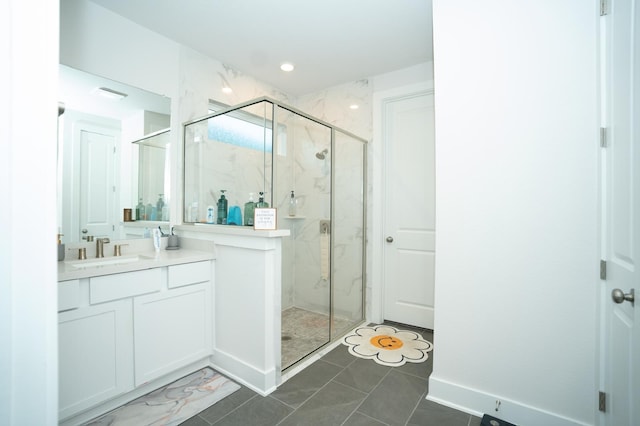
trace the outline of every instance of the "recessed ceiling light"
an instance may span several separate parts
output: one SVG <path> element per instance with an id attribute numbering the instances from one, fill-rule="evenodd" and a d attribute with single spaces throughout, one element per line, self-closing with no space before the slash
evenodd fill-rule
<path id="1" fill-rule="evenodd" d="M 228 94 L 233 92 L 233 90 L 229 87 L 226 86 L 222 88 L 222 92 Z"/>
<path id="2" fill-rule="evenodd" d="M 359 108 L 359 105 L 355 104 L 353 104 L 349 106 L 350 109 L 355 110 Z"/>
<path id="3" fill-rule="evenodd" d="M 114 100 L 119 100 L 124 98 L 128 96 L 127 94 L 108 88 L 104 87 L 98 87 L 100 88 L 95 88 L 92 92 L 92 93 Z"/>
<path id="4" fill-rule="evenodd" d="M 283 63 L 280 67 L 281 70 L 286 72 L 290 72 L 294 70 L 294 65 L 290 63 Z"/>

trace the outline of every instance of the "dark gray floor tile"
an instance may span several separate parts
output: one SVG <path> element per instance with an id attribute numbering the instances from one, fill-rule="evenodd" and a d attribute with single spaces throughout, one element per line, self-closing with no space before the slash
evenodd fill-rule
<path id="1" fill-rule="evenodd" d="M 216 426 L 272 426 L 277 424 L 294 410 L 281 402 L 269 397 L 256 396 L 240 407 L 240 408 L 232 412 L 215 423 Z"/>
<path id="2" fill-rule="evenodd" d="M 270 395 L 277 399 L 292 407 L 297 408 L 335 376 L 343 369 L 333 364 L 318 360 L 280 386 Z"/>
<path id="3" fill-rule="evenodd" d="M 469 423 L 469 426 L 480 426 L 481 424 L 481 418 L 475 416 L 471 416 Z"/>
<path id="4" fill-rule="evenodd" d="M 384 376 L 390 371 L 391 367 L 383 366 L 378 364 L 372 360 L 369 360 L 358 358 L 333 379 L 334 381 L 354 388 L 367 393 L 371 392 Z"/>
<path id="5" fill-rule="evenodd" d="M 406 425 L 428 425 L 451 426 L 468 426 L 471 416 L 468 414 L 436 403 L 425 399 L 422 399 Z"/>
<path id="6" fill-rule="evenodd" d="M 369 396 L 358 409 L 361 413 L 391 425 L 404 425 L 412 413 L 421 398 L 426 394 L 427 384 L 427 380 L 414 376 L 401 373 L 392 369 L 375 389 L 371 392 Z"/>
<path id="7" fill-rule="evenodd" d="M 407 362 L 403 365 L 398 367 L 394 367 L 394 369 L 405 374 L 409 374 L 420 377 L 425 379 L 429 377 L 433 370 L 433 361 L 432 352 L 428 353 L 429 358 L 423 362 L 419 363 L 413 363 Z"/>
<path id="8" fill-rule="evenodd" d="M 241 387 L 241 388 L 232 394 L 224 398 L 212 406 L 203 411 L 198 415 L 211 424 L 214 423 L 254 397 L 260 397 L 256 392 L 244 386 Z"/>
<path id="9" fill-rule="evenodd" d="M 331 382 L 308 400 L 280 424 L 282 426 L 295 426 L 299 425 L 320 426 L 325 425 L 329 426 L 342 424 L 354 411 L 365 398 L 367 394 L 334 382 Z"/>
<path id="10" fill-rule="evenodd" d="M 356 360 L 357 358 L 349 353 L 347 346 L 341 344 L 325 355 L 321 359 L 324 361 L 337 365 L 341 367 L 346 367 Z"/>
<path id="11" fill-rule="evenodd" d="M 190 418 L 184 422 L 180 423 L 180 426 L 210 426 L 210 423 L 207 422 L 200 417 L 196 415 L 196 416 Z"/>
<path id="12" fill-rule="evenodd" d="M 385 426 L 386 424 L 378 421 L 361 413 L 356 411 L 356 412 L 352 414 L 342 426 Z"/>

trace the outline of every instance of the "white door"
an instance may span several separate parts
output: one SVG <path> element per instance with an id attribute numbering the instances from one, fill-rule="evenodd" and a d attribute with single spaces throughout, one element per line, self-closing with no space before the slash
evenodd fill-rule
<path id="1" fill-rule="evenodd" d="M 381 108 L 384 151 L 384 263 L 384 319 L 417 326 L 433 329 L 434 307 L 435 225 L 435 163 L 434 102 L 433 91 L 425 90 L 392 98 L 383 99 Z"/>
<path id="2" fill-rule="evenodd" d="M 632 0 L 610 0 L 608 13 L 605 19 L 607 43 L 606 47 L 607 81 L 606 87 L 607 123 L 607 146 L 603 152 L 605 163 L 604 169 L 605 235 L 606 279 L 603 283 L 603 317 L 604 328 L 603 349 L 604 391 L 606 395 L 606 409 L 603 423 L 612 426 L 640 425 L 640 299 L 640 270 L 640 145 L 638 140 L 640 133 L 640 70 L 640 2 Z M 629 299 L 635 288 L 636 302 L 624 300 L 624 293 Z"/>
<path id="3" fill-rule="evenodd" d="M 80 192 L 79 196 L 80 216 L 80 236 L 89 235 L 99 237 L 103 236 L 110 237 L 115 237 L 116 221 L 118 217 L 116 211 L 116 183 L 115 164 L 117 136 L 108 129 L 93 128 L 88 126 L 80 129 Z"/>

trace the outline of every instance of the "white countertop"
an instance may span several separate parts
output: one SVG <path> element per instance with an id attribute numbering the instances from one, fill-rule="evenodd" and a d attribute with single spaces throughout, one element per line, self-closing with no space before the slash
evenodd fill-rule
<path id="1" fill-rule="evenodd" d="M 160 251 L 151 250 L 133 251 L 117 257 L 111 255 L 98 259 L 88 256 L 86 260 L 68 259 L 58 262 L 58 281 L 63 281 L 128 272 L 155 268 L 215 259 L 215 249 L 213 242 L 197 241 L 182 238 L 181 242 L 186 246 L 176 250 L 167 250 L 163 247 Z M 114 261 L 119 260 L 126 261 L 136 257 L 137 260 L 124 263 L 99 265 L 79 268 L 72 266 L 84 263 L 89 264 L 98 261 Z M 163 239 L 163 246 L 166 246 L 166 239 Z"/>
<path id="2" fill-rule="evenodd" d="M 183 249 L 177 250 L 163 250 L 122 256 L 122 259 L 127 259 L 133 256 L 139 256 L 139 260 L 125 263 L 100 265 L 82 268 L 78 268 L 72 265 L 84 262 L 94 262 L 96 259 L 65 261 L 58 262 L 58 281 L 62 281 L 106 275 L 114 274 L 161 267 L 173 265 L 200 261 L 211 260 L 215 258 L 213 253 Z M 117 259 L 112 256 L 103 259 Z"/>

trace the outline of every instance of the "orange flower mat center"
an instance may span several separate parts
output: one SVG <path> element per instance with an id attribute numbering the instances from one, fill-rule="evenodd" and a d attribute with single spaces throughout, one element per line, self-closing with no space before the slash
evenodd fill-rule
<path id="1" fill-rule="evenodd" d="M 393 350 L 401 348 L 403 344 L 402 340 L 391 336 L 385 335 L 378 335 L 370 338 L 370 343 L 375 347 L 387 350 Z"/>

